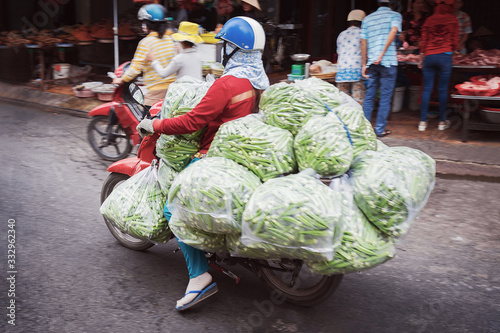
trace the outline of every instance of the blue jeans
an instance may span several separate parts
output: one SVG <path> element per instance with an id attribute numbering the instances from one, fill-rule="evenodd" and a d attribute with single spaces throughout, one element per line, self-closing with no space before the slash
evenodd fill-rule
<path id="1" fill-rule="evenodd" d="M 376 135 L 381 135 L 385 130 L 387 124 L 387 120 L 391 107 L 393 93 L 397 76 L 397 66 L 384 67 L 384 66 L 371 64 L 367 71 L 369 77 L 366 82 L 367 88 L 363 105 L 363 110 L 366 118 L 371 122 L 377 91 L 380 85 L 380 91 L 379 106 L 376 121 L 374 128 Z"/>
<path id="2" fill-rule="evenodd" d="M 446 121 L 446 113 L 448 93 L 448 85 L 450 80 L 452 69 L 452 55 L 450 54 L 440 53 L 442 54 L 429 55 L 425 57 L 422 69 L 424 83 L 421 101 L 421 112 L 420 121 L 426 121 L 428 112 L 431 94 L 433 90 L 434 81 L 437 74 L 437 86 L 439 105 L 439 117 L 440 121 Z"/>
<path id="3" fill-rule="evenodd" d="M 177 240 L 185 259 L 190 279 L 194 278 L 208 271 L 209 269 L 209 264 L 207 259 L 205 255 L 205 251 L 200 250 L 186 244 L 181 241 L 176 237 Z M 164 215 L 169 222 L 172 215 L 167 207 L 168 201 L 167 201 L 164 208 Z M 200 159 L 195 157 L 188 166 L 193 163 Z"/>

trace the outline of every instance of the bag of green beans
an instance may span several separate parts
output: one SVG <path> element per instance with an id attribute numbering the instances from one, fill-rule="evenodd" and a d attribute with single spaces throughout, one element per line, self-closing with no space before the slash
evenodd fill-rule
<path id="1" fill-rule="evenodd" d="M 206 82 L 187 76 L 185 76 L 174 82 L 169 87 L 163 103 L 160 115 L 160 119 L 168 119 L 184 115 L 190 112 L 203 98 L 213 82 L 213 81 Z M 178 172 L 187 166 L 193 157 L 199 151 L 199 141 L 205 129 L 201 129 L 193 133 L 178 135 L 168 135 L 162 134 L 157 141 L 156 146 L 157 155 L 163 159 L 165 163 Z"/>
<path id="2" fill-rule="evenodd" d="M 250 114 L 250 115 L 225 123 L 221 126 L 216 134 L 207 154 L 208 157 L 221 156 L 230 159 L 244 166 L 253 172 L 263 181 L 282 175 L 295 172 L 297 167 L 293 150 L 293 138 L 290 132 L 281 128 L 268 125 L 262 121 L 263 114 Z"/>
<path id="3" fill-rule="evenodd" d="M 206 157 L 193 163 L 177 175 L 168 193 L 168 208 L 172 214 L 172 217 L 190 227 L 199 229 L 206 232 L 219 234 L 236 233 L 241 233 L 241 218 L 245 206 L 252 194 L 262 183 L 258 177 L 246 168 L 233 161 L 223 157 Z"/>
<path id="4" fill-rule="evenodd" d="M 162 190 L 165 194 L 167 194 L 175 178 L 178 174 L 178 172 L 168 165 L 164 160 L 160 158 L 160 160 L 158 170 L 158 181 Z"/>
<path id="5" fill-rule="evenodd" d="M 353 148 L 345 128 L 341 121 L 334 113 L 331 112 L 326 115 L 312 118 L 299 130 L 294 140 L 294 150 L 300 171 L 310 168 L 314 169 L 321 177 L 326 178 L 343 175 L 349 169 L 353 159 Z"/>
<path id="6" fill-rule="evenodd" d="M 335 255 L 333 259 L 329 261 L 307 261 L 306 263 L 311 271 L 324 275 L 342 274 L 362 271 L 376 266 L 389 260 L 395 256 L 396 250 L 392 239 L 384 234 L 368 221 L 362 212 L 353 202 L 353 192 L 350 178 L 346 175 L 332 180 L 329 186 L 333 191 L 342 193 L 344 206 L 342 221 L 344 228 L 341 245 L 335 249 Z"/>
<path id="7" fill-rule="evenodd" d="M 354 196 L 356 204 L 366 216 L 369 221 L 389 236 L 397 238 L 406 234 L 412 223 L 426 203 L 435 183 L 435 162 L 431 157 L 419 150 L 406 147 L 388 147 L 379 151 L 367 151 L 355 158 L 352 165 L 351 174 L 353 182 Z"/>
<path id="8" fill-rule="evenodd" d="M 243 245 L 255 250 L 267 251 L 274 258 L 285 258 L 309 260 L 331 260 L 334 254 L 334 250 L 340 243 L 341 236 L 343 232 L 341 220 L 343 206 L 341 202 L 341 196 L 329 188 L 316 178 L 316 173 L 311 168 L 299 173 L 276 178 L 269 180 L 255 190 L 245 208 L 243 215 L 241 241 Z"/>
<path id="9" fill-rule="evenodd" d="M 226 250 L 225 239 L 225 235 L 206 232 L 197 228 L 190 227 L 183 222 L 179 220 L 174 216 L 169 220 L 169 225 L 172 231 L 178 239 L 180 241 L 195 248 L 205 251 L 210 252 L 222 251 Z"/>
<path id="10" fill-rule="evenodd" d="M 100 207 L 100 211 L 103 216 L 121 230 L 126 233 L 132 236 L 143 239 L 147 239 L 156 241 L 160 238 L 164 238 L 170 236 L 170 230 L 166 219 L 163 212 L 166 201 L 166 193 L 163 192 L 158 181 L 158 172 L 155 160 L 152 165 L 136 174 L 117 186 L 106 199 Z"/>

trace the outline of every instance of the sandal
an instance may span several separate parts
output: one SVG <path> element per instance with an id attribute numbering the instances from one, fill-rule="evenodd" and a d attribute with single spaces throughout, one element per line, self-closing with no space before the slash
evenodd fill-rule
<path id="1" fill-rule="evenodd" d="M 218 290 L 216 283 L 212 283 L 212 284 L 202 290 L 196 290 L 190 291 L 184 295 L 184 296 L 188 294 L 195 294 L 193 293 L 200 294 L 192 301 L 191 302 L 179 307 L 176 306 L 175 308 L 180 311 L 184 310 L 191 307 L 201 301 L 215 294 Z"/>
<path id="2" fill-rule="evenodd" d="M 390 130 L 386 130 L 381 134 L 377 134 L 377 137 L 384 137 L 389 135 L 393 132 Z"/>

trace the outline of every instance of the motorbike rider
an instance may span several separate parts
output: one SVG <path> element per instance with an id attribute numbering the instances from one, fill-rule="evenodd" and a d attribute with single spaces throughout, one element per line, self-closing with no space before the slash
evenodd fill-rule
<path id="1" fill-rule="evenodd" d="M 166 94 L 168 86 L 175 80 L 175 74 L 164 78 L 158 75 L 149 62 L 145 58 L 149 52 L 154 52 L 162 66 L 167 66 L 175 54 L 174 42 L 170 35 L 165 34 L 167 25 L 166 20 L 166 10 L 164 6 L 157 4 L 149 4 L 141 7 L 138 12 L 138 18 L 142 23 L 142 30 L 148 35 L 139 42 L 133 58 L 129 67 L 121 77 L 113 80 L 113 84 L 121 84 L 124 82 L 129 82 L 142 73 L 144 78 L 144 83 L 148 91 L 145 95 L 144 100 L 145 106 L 149 107 L 159 100 L 163 100 Z"/>
<path id="2" fill-rule="evenodd" d="M 246 17 L 234 17 L 227 22 L 215 38 L 223 40 L 223 64 L 225 68 L 222 76 L 214 82 L 198 105 L 185 115 L 168 119 L 144 119 L 137 127 L 138 132 L 147 135 L 157 133 L 176 135 L 191 133 L 206 127 L 206 131 L 201 139 L 201 148 L 197 156 L 201 158 L 206 154 L 219 127 L 224 123 L 247 115 L 255 111 L 261 91 L 269 87 L 269 80 L 265 72 L 261 58 L 265 43 L 265 34 L 263 28 L 256 20 Z M 185 257 L 190 279 L 184 295 L 176 304 L 176 310 L 184 310 L 214 294 L 217 290 L 217 285 L 212 282 L 212 276 L 208 273 L 209 265 L 204 252 L 179 241 L 179 245 Z M 165 216 L 169 219 L 169 211 L 165 206 Z"/>

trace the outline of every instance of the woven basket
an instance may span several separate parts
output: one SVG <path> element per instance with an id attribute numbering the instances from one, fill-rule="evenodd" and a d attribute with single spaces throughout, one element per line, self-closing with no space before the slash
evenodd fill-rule
<path id="1" fill-rule="evenodd" d="M 336 75 L 336 72 L 333 72 L 329 73 L 324 73 L 316 74 L 310 73 L 310 76 L 313 76 L 320 79 L 326 80 L 330 80 L 335 79 Z"/>

